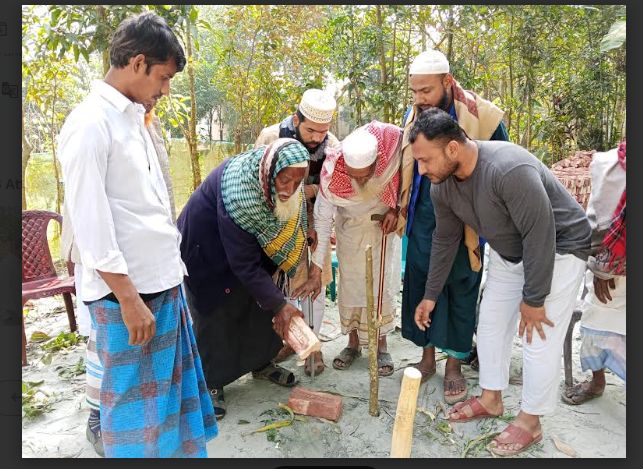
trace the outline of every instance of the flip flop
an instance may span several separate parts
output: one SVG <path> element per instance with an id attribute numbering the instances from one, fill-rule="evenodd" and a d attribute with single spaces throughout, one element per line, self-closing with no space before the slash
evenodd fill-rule
<path id="1" fill-rule="evenodd" d="M 294 374 L 288 370 L 272 362 L 271 362 L 263 368 L 252 372 L 253 379 L 265 379 L 284 387 L 291 387 L 297 385 L 298 381 Z"/>
<path id="2" fill-rule="evenodd" d="M 510 423 L 501 434 L 496 437 L 487 445 L 487 449 L 494 454 L 498 456 L 513 456 L 518 454 L 542 440 L 542 432 L 535 436 L 523 429 L 511 423 Z M 512 450 L 499 448 L 499 444 L 519 444 L 522 446 L 518 449 Z"/>
<path id="3" fill-rule="evenodd" d="M 466 398 L 468 390 L 467 387 L 467 382 L 465 376 L 461 376 L 456 378 L 450 379 L 444 378 L 443 386 L 444 390 L 443 398 L 447 404 L 452 405 L 462 401 Z M 464 390 L 463 390 L 457 394 L 446 395 L 446 391 L 452 391 L 458 389 L 457 384 L 464 382 Z"/>
<path id="4" fill-rule="evenodd" d="M 332 367 L 338 370 L 345 370 L 349 368 L 354 360 L 361 355 L 361 349 L 354 349 L 349 347 L 345 347 L 333 360 Z"/>
<path id="5" fill-rule="evenodd" d="M 378 371 L 379 376 L 384 377 L 392 375 L 394 372 L 394 364 L 390 353 L 386 352 L 379 352 L 377 357 Z M 381 370 L 385 367 L 390 367 L 388 371 Z"/>
<path id="6" fill-rule="evenodd" d="M 458 423 L 487 418 L 498 418 L 501 414 L 496 415 L 488 412 L 480 403 L 478 397 L 474 396 L 466 400 L 455 405 L 451 410 L 447 416 L 449 422 Z M 459 412 L 467 405 L 470 407 L 473 414 L 470 417 L 464 416 L 457 419 L 453 419 L 449 416 L 454 412 Z"/>
<path id="7" fill-rule="evenodd" d="M 561 394 L 561 398 L 566 404 L 573 405 L 579 405 L 598 397 L 602 396 L 603 392 L 597 393 L 591 392 L 590 381 L 585 381 L 575 385 L 570 388 L 564 390 Z"/>
<path id="8" fill-rule="evenodd" d="M 412 363 L 406 366 L 409 367 L 413 367 L 420 371 L 421 375 L 422 375 L 421 380 L 421 384 L 423 384 L 434 375 L 435 375 L 436 371 L 436 367 L 434 366 L 431 370 L 427 371 L 423 370 L 419 367 L 420 363 L 421 362 L 416 362 L 418 363 Z"/>

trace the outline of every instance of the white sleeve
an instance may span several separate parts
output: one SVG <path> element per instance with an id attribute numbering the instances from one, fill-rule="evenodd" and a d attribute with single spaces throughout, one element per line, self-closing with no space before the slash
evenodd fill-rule
<path id="1" fill-rule="evenodd" d="M 317 247 L 312 256 L 312 262 L 323 270 L 325 257 L 329 247 L 332 225 L 336 208 L 323 195 L 320 190 L 317 195 L 314 207 L 315 231 L 316 229 L 318 242 Z"/>
<path id="2" fill-rule="evenodd" d="M 70 122 L 63 128 L 58 141 L 58 151 L 63 173 L 65 199 L 76 245 L 79 251 L 82 263 L 88 269 L 93 270 L 94 275 L 98 276 L 97 270 L 113 273 L 128 274 L 127 264 L 116 240 L 114 223 L 106 191 L 106 175 L 110 142 L 109 131 L 102 123 L 95 122 Z"/>

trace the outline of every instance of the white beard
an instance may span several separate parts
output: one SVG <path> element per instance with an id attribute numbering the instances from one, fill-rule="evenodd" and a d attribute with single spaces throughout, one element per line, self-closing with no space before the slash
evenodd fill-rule
<path id="1" fill-rule="evenodd" d="M 364 186 L 359 186 L 355 180 L 351 178 L 351 184 L 354 191 L 356 195 L 362 198 L 362 200 L 370 200 L 379 197 L 383 191 L 384 187 L 380 178 L 375 177 L 371 177 Z"/>
<path id="2" fill-rule="evenodd" d="M 299 215 L 301 207 L 301 203 L 299 195 L 301 191 L 297 190 L 293 195 L 284 202 L 281 201 L 277 195 L 275 198 L 275 207 L 273 211 L 274 214 L 279 221 L 284 222 L 296 217 Z"/>

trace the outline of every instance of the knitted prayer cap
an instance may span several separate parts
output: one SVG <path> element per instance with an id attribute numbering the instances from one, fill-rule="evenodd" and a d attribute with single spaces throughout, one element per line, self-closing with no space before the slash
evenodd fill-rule
<path id="1" fill-rule="evenodd" d="M 409 75 L 428 75 L 449 73 L 450 69 L 449 63 L 446 57 L 443 53 L 433 49 L 428 50 L 423 52 L 416 57 L 409 67 Z"/>
<path id="2" fill-rule="evenodd" d="M 342 142 L 342 152 L 346 165 L 352 168 L 357 169 L 365 168 L 371 165 L 376 160 L 378 147 L 378 142 L 375 136 L 363 128 L 359 128 L 347 136 Z"/>
<path id="3" fill-rule="evenodd" d="M 299 106 L 299 111 L 308 119 L 317 123 L 321 123 L 323 124 L 330 123 L 336 108 L 336 102 L 332 95 L 319 89 L 308 89 L 302 96 Z"/>

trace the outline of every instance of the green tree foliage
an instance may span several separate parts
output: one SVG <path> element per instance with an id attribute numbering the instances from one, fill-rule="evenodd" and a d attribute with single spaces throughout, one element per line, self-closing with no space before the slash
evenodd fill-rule
<path id="1" fill-rule="evenodd" d="M 340 107 L 333 131 L 341 138 L 356 127 L 374 119 L 399 124 L 411 98 L 408 88 L 408 65 L 417 54 L 428 48 L 438 48 L 450 58 L 452 75 L 465 87 L 501 106 L 511 140 L 525 146 L 549 165 L 579 149 L 607 150 L 624 137 L 625 110 L 625 7 L 615 5 L 232 5 L 55 5 L 23 8 L 23 31 L 30 30 L 23 41 L 23 168 L 32 150 L 50 142 L 65 113 L 89 90 L 88 75 L 108 69 L 107 45 L 115 27 L 129 14 L 152 9 L 166 19 L 182 41 L 188 57 L 187 69 L 172 81 L 172 98 L 159 101 L 156 111 L 161 118 L 166 136 L 184 137 L 190 150 L 193 188 L 201 181 L 201 146 L 216 141 L 233 141 L 236 154 L 253 142 L 263 127 L 276 123 L 294 111 L 303 91 L 312 86 L 333 91 Z M 32 52 L 25 54 L 25 43 Z"/>

